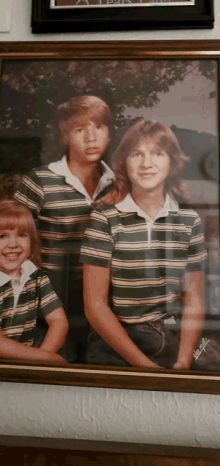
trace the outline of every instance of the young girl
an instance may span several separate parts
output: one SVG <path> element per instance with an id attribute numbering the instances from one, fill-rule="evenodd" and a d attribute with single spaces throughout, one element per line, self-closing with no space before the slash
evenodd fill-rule
<path id="1" fill-rule="evenodd" d="M 92 327 L 89 337 L 87 355 L 87 362 L 97 364 L 142 366 L 147 368 L 170 367 L 186 369 L 190 368 L 203 325 L 204 318 L 203 289 L 203 270 L 207 256 L 201 222 L 197 213 L 189 208 L 180 208 L 176 200 L 186 199 L 186 193 L 179 177 L 187 158 L 182 152 L 175 136 L 171 130 L 161 123 L 140 121 L 128 130 L 115 152 L 112 165 L 116 178 L 114 187 L 91 214 L 81 250 L 81 260 L 84 264 L 84 293 L 85 313 Z M 176 320 L 181 319 L 180 341 L 168 330 L 166 320 L 174 316 Z"/>
<path id="2" fill-rule="evenodd" d="M 25 359 L 60 362 L 64 361 L 60 355 L 56 354 L 62 345 L 68 329 L 68 323 L 61 303 L 51 286 L 49 279 L 44 271 L 39 268 L 40 262 L 40 247 L 33 217 L 27 208 L 12 200 L 1 200 L 0 205 L 0 354 L 0 358 Z M 40 348 L 33 347 L 37 315 L 41 313 L 48 325 L 48 331 Z"/>

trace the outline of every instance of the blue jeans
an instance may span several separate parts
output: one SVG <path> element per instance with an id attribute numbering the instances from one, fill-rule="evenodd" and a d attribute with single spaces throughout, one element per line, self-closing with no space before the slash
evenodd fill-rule
<path id="1" fill-rule="evenodd" d="M 152 322 L 133 324 L 121 323 L 122 326 L 126 331 L 131 339 L 142 352 L 152 361 L 161 366 L 167 368 L 172 368 L 177 359 L 178 354 L 179 342 L 177 336 L 168 329 L 162 319 Z M 97 364 L 121 366 L 130 366 L 130 364 L 125 360 L 106 343 L 97 333 L 93 328 L 90 328 L 87 342 L 86 359 L 86 363 L 91 364 Z"/>

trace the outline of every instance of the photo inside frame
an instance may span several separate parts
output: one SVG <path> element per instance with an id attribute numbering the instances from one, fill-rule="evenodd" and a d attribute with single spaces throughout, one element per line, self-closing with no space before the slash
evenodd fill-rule
<path id="1" fill-rule="evenodd" d="M 178 6 L 186 6 L 195 5 L 195 0 L 50 0 L 50 5 L 51 9 L 56 9 L 56 8 L 60 9 L 80 7 L 86 7 L 93 6 L 91 7 L 106 6 L 110 7 L 113 6 L 127 7 L 132 6 L 153 7 L 157 6 L 161 7 Z"/>
<path id="2" fill-rule="evenodd" d="M 203 371 L 206 363 L 207 370 L 220 370 L 220 306 L 219 302 L 220 284 L 219 255 L 219 143 L 218 110 L 218 77 L 217 60 L 212 59 L 200 60 L 164 60 L 155 59 L 130 61 L 122 60 L 11 60 L 3 61 L 0 86 L 1 116 L 0 122 L 1 176 L 0 196 L 4 197 L 4 184 L 7 177 L 16 179 L 14 187 L 17 188 L 17 178 L 36 166 L 45 166 L 60 159 L 65 153 L 65 148 L 60 139 L 56 124 L 56 114 L 58 106 L 68 101 L 75 96 L 90 95 L 98 96 L 108 104 L 114 117 L 115 131 L 103 160 L 110 166 L 111 156 L 127 129 L 133 124 L 143 119 L 159 121 L 170 127 L 178 139 L 181 149 L 189 159 L 182 173 L 182 178 L 189 195 L 189 206 L 198 213 L 204 226 L 205 241 L 208 254 L 207 266 L 205 272 L 205 324 L 199 348 L 196 348 L 194 359 Z M 87 324 L 83 315 L 75 317 L 75 326 L 78 337 L 78 351 L 84 351 L 86 345 L 84 337 Z M 55 6 L 72 5 L 71 0 L 55 0 Z M 61 286 L 66 287 L 68 279 L 64 279 Z"/>

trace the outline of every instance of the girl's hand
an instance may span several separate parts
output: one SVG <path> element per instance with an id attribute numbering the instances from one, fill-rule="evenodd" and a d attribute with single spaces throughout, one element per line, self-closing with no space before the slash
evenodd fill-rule
<path id="1" fill-rule="evenodd" d="M 58 354 L 48 351 L 45 350 L 45 353 L 47 353 L 45 360 L 51 361 L 54 362 L 63 362 L 61 363 L 65 362 L 66 363 L 65 359 L 61 356 Z"/>
<path id="2" fill-rule="evenodd" d="M 153 362 L 148 358 L 144 355 L 143 356 L 142 360 L 139 360 L 141 361 L 137 363 L 138 368 L 139 367 L 145 367 L 147 369 L 163 369 L 165 368 Z"/>
<path id="3" fill-rule="evenodd" d="M 178 361 L 173 365 L 173 369 L 181 369 L 185 370 L 184 369 L 186 370 L 190 368 L 190 364 L 189 364 L 182 362 L 178 362 Z"/>
<path id="4" fill-rule="evenodd" d="M 164 370 L 164 367 L 161 366 L 157 364 L 153 364 L 155 365 L 149 367 L 149 368 L 160 369 Z"/>

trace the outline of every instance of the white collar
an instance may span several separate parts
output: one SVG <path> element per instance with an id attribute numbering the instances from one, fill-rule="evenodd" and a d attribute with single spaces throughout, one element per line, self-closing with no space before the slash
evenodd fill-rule
<path id="1" fill-rule="evenodd" d="M 30 277 L 30 276 L 33 272 L 37 270 L 37 268 L 34 263 L 28 260 L 21 265 L 21 272 L 20 283 L 26 283 Z M 13 278 L 13 277 L 8 274 L 5 273 L 0 271 L 0 286 L 2 286 L 4 285 L 14 279 Z"/>
<path id="2" fill-rule="evenodd" d="M 114 173 L 112 171 L 104 161 L 101 161 L 102 173 L 101 179 L 100 179 L 92 199 L 89 195 L 84 187 L 80 181 L 77 177 L 73 175 L 68 166 L 66 156 L 63 156 L 61 160 L 49 164 L 48 167 L 49 169 L 58 175 L 65 177 L 65 181 L 76 189 L 82 194 L 83 194 L 90 203 L 95 199 L 97 195 L 115 179 Z"/>
<path id="3" fill-rule="evenodd" d="M 144 213 L 144 212 L 135 202 L 130 193 L 128 193 L 124 199 L 116 205 L 116 207 L 119 211 L 124 212 L 137 212 L 139 216 L 140 216 L 146 219 L 149 219 L 148 215 Z M 166 194 L 166 197 L 165 202 L 162 208 L 158 213 L 155 219 L 168 216 L 169 211 L 170 212 L 176 212 L 179 210 L 179 206 L 177 202 L 171 198 L 169 194 Z"/>

